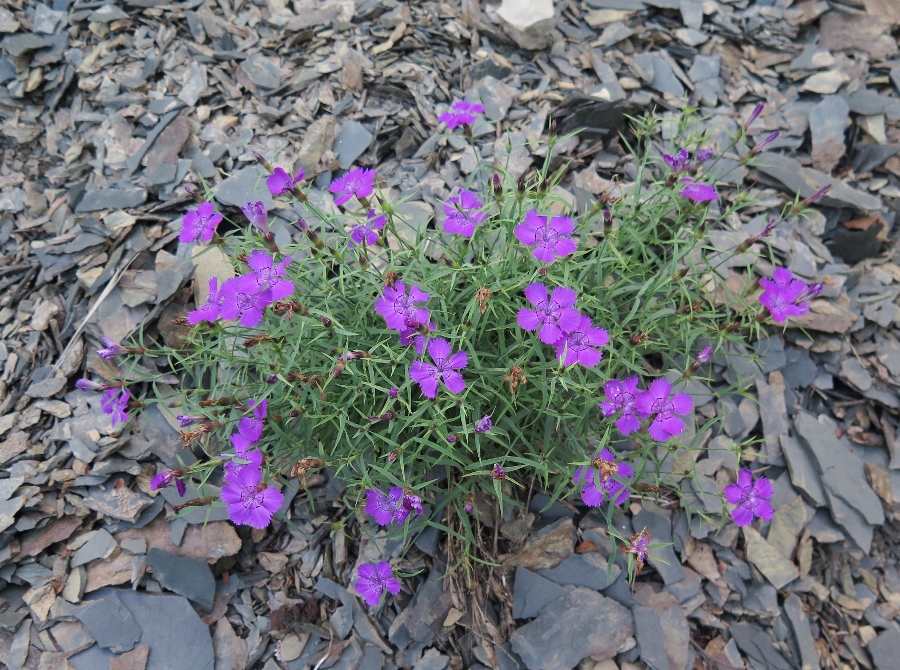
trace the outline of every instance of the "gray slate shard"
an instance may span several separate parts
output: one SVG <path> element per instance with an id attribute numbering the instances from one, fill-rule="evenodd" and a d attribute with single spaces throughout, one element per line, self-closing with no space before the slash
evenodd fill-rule
<path id="1" fill-rule="evenodd" d="M 116 541 L 109 532 L 104 529 L 98 529 L 88 542 L 78 549 L 72 558 L 70 564 L 71 567 L 76 567 L 97 559 L 106 557 L 114 550 L 117 545 Z"/>
<path id="2" fill-rule="evenodd" d="M 596 660 L 610 659 L 633 633 L 633 622 L 631 612 L 620 604 L 589 589 L 576 587 L 544 608 L 538 618 L 516 630 L 511 637 L 511 648 L 520 656 L 527 667 L 532 670 L 569 670 L 589 655 Z"/>
<path id="3" fill-rule="evenodd" d="M 513 589 L 513 618 L 518 619 L 532 618 L 537 616 L 544 606 L 568 593 L 563 587 L 552 581 L 523 567 L 517 567 Z"/>
<path id="4" fill-rule="evenodd" d="M 371 143 L 373 136 L 363 125 L 356 121 L 350 120 L 343 124 L 340 132 L 335 140 L 333 150 L 337 153 L 340 168 L 346 170 L 352 166 L 358 157 L 364 153 Z"/>
<path id="5" fill-rule="evenodd" d="M 622 569 L 614 563 L 608 579 L 607 562 L 599 554 L 592 552 L 587 552 L 583 554 L 572 554 L 554 568 L 540 570 L 538 574 L 562 586 L 569 585 L 584 587 L 599 591 L 606 588 L 617 579 Z"/>
<path id="6" fill-rule="evenodd" d="M 668 544 L 672 542 L 672 524 L 670 518 L 661 511 L 652 511 L 650 505 L 646 505 L 633 519 L 633 527 L 638 532 L 645 528 L 649 531 L 654 543 Z M 685 572 L 671 545 L 663 547 L 658 547 L 654 549 L 648 561 L 662 577 L 666 585 L 677 583 L 684 578 Z"/>
<path id="7" fill-rule="evenodd" d="M 277 89 L 281 84 L 282 74 L 280 69 L 260 52 L 257 52 L 249 58 L 241 62 L 240 67 L 249 78 L 252 83 L 262 88 L 271 89 Z"/>
<path id="8" fill-rule="evenodd" d="M 260 167 L 254 165 L 244 168 L 219 184 L 215 197 L 221 203 L 238 207 L 242 207 L 249 202 L 262 201 L 268 211 L 274 207 L 274 202 L 265 182 L 265 176 Z"/>
<path id="9" fill-rule="evenodd" d="M 395 618 L 389 629 L 389 641 L 402 649 L 415 642 L 428 647 L 442 626 L 444 620 L 452 605 L 450 594 L 443 591 L 443 571 L 435 567 L 430 572 L 427 579 L 418 589 L 410 605 Z"/>
<path id="10" fill-rule="evenodd" d="M 148 567 L 152 570 L 155 579 L 165 588 L 181 595 L 196 603 L 206 611 L 211 613 L 213 605 L 215 590 L 215 580 L 207 563 L 196 559 L 177 556 L 153 547 L 147 554 L 146 559 Z"/>
<path id="11" fill-rule="evenodd" d="M 767 670 L 793 670 L 793 667 L 775 647 L 775 639 L 766 633 L 759 627 L 751 624 L 741 623 L 734 623 L 731 628 L 732 635 L 740 650 Z"/>
<path id="12" fill-rule="evenodd" d="M 817 369 L 810 356 L 807 350 L 793 347 L 785 350 L 785 355 L 787 360 L 787 364 L 782 371 L 785 383 L 788 387 L 793 389 L 800 388 L 805 388 L 811 385 L 816 378 L 817 374 Z"/>
<path id="13" fill-rule="evenodd" d="M 820 205 L 843 208 L 849 207 L 865 210 L 878 210 L 882 208 L 882 202 L 880 198 L 852 188 L 830 175 L 804 167 L 796 160 L 784 155 L 762 151 L 753 167 L 780 182 L 789 193 L 798 193 L 802 199 L 811 196 L 818 190 L 828 184 L 832 185 L 831 190 L 820 200 Z"/>
<path id="14" fill-rule="evenodd" d="M 867 647 L 878 670 L 895 670 L 898 665 L 898 659 L 900 659 L 900 633 L 894 628 L 885 631 L 869 642 Z"/>
<path id="15" fill-rule="evenodd" d="M 668 93 L 678 98 L 683 97 L 685 92 L 684 86 L 676 76 L 669 62 L 662 57 L 649 54 L 635 54 L 634 63 L 640 70 L 639 75 L 653 88 L 662 93 Z"/>
<path id="16" fill-rule="evenodd" d="M 53 41 L 50 37 L 46 37 L 30 33 L 19 33 L 21 34 L 8 35 L 0 41 L 0 46 L 12 56 L 16 58 L 27 52 L 48 47 L 53 45 Z"/>
<path id="17" fill-rule="evenodd" d="M 804 612 L 802 602 L 796 593 L 792 593 L 785 599 L 783 607 L 792 629 L 799 653 L 802 667 L 816 668 L 820 667 L 820 661 L 818 651 L 815 646 L 808 618 Z"/>
<path id="18" fill-rule="evenodd" d="M 193 670 L 214 670 L 215 660 L 209 628 L 202 621 L 187 600 L 180 596 L 142 593 L 106 587 L 88 595 L 90 603 L 113 595 L 121 601 L 141 631 L 140 637 L 136 644 L 150 646 L 150 654 L 145 670 L 172 670 L 182 668 Z M 110 659 L 115 656 L 112 652 L 95 645 L 89 649 L 68 658 L 69 663 L 77 670 L 96 670 L 109 667 Z"/>
<path id="19" fill-rule="evenodd" d="M 632 609 L 636 639 L 640 656 L 646 665 L 653 670 L 687 670 L 689 660 L 690 632 L 685 614 L 675 596 L 665 592 L 654 592 L 651 586 L 645 584 L 636 590 L 635 597 L 636 604 Z"/>
<path id="20" fill-rule="evenodd" d="M 102 598 L 85 603 L 73 609 L 73 614 L 89 631 L 99 646 L 115 653 L 122 653 L 133 649 L 142 637 L 142 628 L 135 620 L 128 608 L 124 605 L 116 591 L 112 591 Z"/>
<path id="21" fill-rule="evenodd" d="M 147 190 L 142 188 L 109 188 L 86 192 L 76 208 L 76 213 L 82 213 L 133 207 L 143 204 L 147 198 Z"/>

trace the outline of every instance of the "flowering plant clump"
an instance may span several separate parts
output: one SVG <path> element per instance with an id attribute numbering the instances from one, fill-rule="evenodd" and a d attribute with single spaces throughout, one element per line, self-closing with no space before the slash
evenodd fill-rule
<path id="1" fill-rule="evenodd" d="M 235 271 L 209 280 L 208 291 L 180 322 L 192 326 L 187 344 L 178 351 L 162 349 L 183 381 L 178 398 L 133 398 L 134 382 L 81 380 L 78 388 L 103 394 L 102 406 L 116 426 L 129 420 L 128 410 L 158 401 L 181 423 L 183 439 L 204 453 L 196 464 L 155 475 L 152 489 L 221 482 L 219 500 L 235 523 L 262 529 L 281 516 L 284 487 L 295 477 L 302 488 L 311 469 L 324 468 L 346 483 L 346 505 L 373 529 L 408 536 L 433 523 L 467 554 L 493 559 L 482 540 L 484 509 L 525 508 L 534 490 L 609 510 L 645 496 L 682 495 L 672 472 L 693 460 L 678 455 L 702 448 L 719 417 L 698 426 L 690 384 L 723 348 L 804 313 L 818 291 L 780 268 L 738 294 L 720 278 L 721 251 L 707 243 L 707 230 L 726 224 L 746 201 L 727 206 L 707 172 L 719 157 L 700 134 L 682 136 L 670 153 L 652 153 L 660 124 L 649 118 L 635 124 L 637 178 L 628 186 L 615 181 L 596 201 L 580 208 L 558 188 L 566 169 L 551 171 L 556 137 L 551 133 L 544 166 L 528 177 L 508 174 L 503 164 L 481 167 L 464 186 L 445 191 L 434 221 L 417 225 L 405 219 L 373 169 L 357 167 L 337 176 L 327 189 L 314 190 L 299 172 L 258 159 L 269 173 L 259 181 L 272 195 L 294 201 L 293 242 L 277 241 L 263 201 L 248 202 L 227 230 L 214 228 L 223 216 L 212 209 L 212 193 L 195 196 L 204 201 L 184 218 L 183 240 L 207 243 L 198 253 L 221 253 Z M 771 486 L 742 469 L 722 495 L 722 511 L 740 525 L 771 516 Z M 371 606 L 401 589 L 390 563 L 359 566 L 356 589 Z M 653 546 L 646 528 L 629 540 L 610 532 L 638 573 Z M 449 128 L 470 128 L 483 108 L 459 101 L 440 120 Z M 121 359 L 148 354 L 151 350 L 107 341 L 101 355 Z M 774 219 L 764 231 L 735 247 L 734 254 L 753 251 L 778 223 Z M 787 205 L 782 217 L 800 213 L 810 200 Z"/>

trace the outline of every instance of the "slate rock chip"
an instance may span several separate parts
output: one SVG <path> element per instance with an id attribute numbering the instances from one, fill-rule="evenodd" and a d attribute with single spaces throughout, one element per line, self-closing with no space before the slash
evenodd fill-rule
<path id="1" fill-rule="evenodd" d="M 395 618 L 389 629 L 389 641 L 400 647 L 406 647 L 413 642 L 420 643 L 423 647 L 429 646 L 437 633 L 441 628 L 444 620 L 452 605 L 450 594 L 443 590 L 442 571 L 434 567 L 425 582 L 419 588 L 409 606 Z"/>
<path id="2" fill-rule="evenodd" d="M 895 629 L 888 629 L 869 642 L 867 647 L 878 670 L 896 670 L 900 657 L 900 633 Z"/>
<path id="3" fill-rule="evenodd" d="M 89 631 L 99 646 L 115 653 L 122 653 L 133 649 L 142 636 L 142 628 L 135 620 L 128 608 L 121 601 L 117 592 L 113 591 L 100 599 L 91 601 L 73 609 L 73 614 Z"/>
<path id="4" fill-rule="evenodd" d="M 740 650 L 767 670 L 791 670 L 794 668 L 777 649 L 775 645 L 775 639 L 758 626 L 744 623 L 734 623 L 731 628 L 732 635 Z"/>
<path id="5" fill-rule="evenodd" d="M 793 630 L 794 636 L 801 658 L 802 667 L 816 668 L 820 666 L 820 660 L 818 651 L 815 645 L 809 621 L 803 609 L 802 602 L 796 593 L 791 593 L 784 601 L 783 609 Z M 895 651 L 900 654 L 900 647 Z"/>
<path id="6" fill-rule="evenodd" d="M 49 377 L 45 379 L 31 384 L 26 390 L 25 395 L 35 398 L 46 398 L 54 396 L 66 387 L 67 381 L 66 377 Z"/>
<path id="7" fill-rule="evenodd" d="M 589 655 L 596 660 L 612 658 L 632 634 L 634 630 L 631 612 L 620 604 L 589 589 L 577 587 L 547 605 L 536 619 L 515 631 L 511 638 L 512 649 L 520 656 L 529 670 L 569 670 Z"/>
<path id="8" fill-rule="evenodd" d="M 243 207 L 246 203 L 260 201 L 270 210 L 274 207 L 274 202 L 265 183 L 265 176 L 259 167 L 251 166 L 241 170 L 222 182 L 218 187 L 215 198 L 221 203 L 238 207 Z"/>
<path id="9" fill-rule="evenodd" d="M 180 557 L 153 547 L 148 553 L 146 559 L 148 567 L 153 571 L 154 578 L 165 588 L 181 595 L 196 603 L 208 612 L 212 611 L 215 592 L 215 580 L 207 563 L 191 558 Z"/>
<path id="10" fill-rule="evenodd" d="M 27 33 L 21 34 L 8 35 L 0 42 L 0 46 L 12 56 L 17 58 L 26 52 L 48 47 L 53 45 L 53 41 L 51 38 L 34 34 Z"/>
<path id="11" fill-rule="evenodd" d="M 334 150 L 337 154 L 340 168 L 345 170 L 350 168 L 359 156 L 363 154 L 371 143 L 373 136 L 363 125 L 356 121 L 351 120 L 344 124 L 334 143 Z"/>
<path id="12" fill-rule="evenodd" d="M 543 607 L 566 594 L 567 592 L 562 586 L 523 567 L 518 567 L 516 570 L 513 591 L 513 618 L 518 619 L 537 617 Z"/>
<path id="13" fill-rule="evenodd" d="M 636 636 L 641 659 L 653 670 L 686 670 L 689 660 L 690 632 L 686 616 L 675 596 L 665 592 L 656 592 L 648 585 L 643 585 L 635 591 L 636 603 L 632 609 Z"/>
<path id="14" fill-rule="evenodd" d="M 147 190 L 142 188 L 108 188 L 86 192 L 76 208 L 76 213 L 83 213 L 114 209 L 120 209 L 139 206 L 147 200 Z"/>
<path id="15" fill-rule="evenodd" d="M 668 546 L 654 548 L 648 561 L 662 577 L 666 585 L 679 582 L 685 575 L 684 570 L 670 543 L 673 541 L 671 519 L 662 512 L 651 511 L 651 507 L 647 505 L 633 518 L 633 527 L 637 530 L 646 528 L 650 533 L 654 543 L 668 544 Z"/>
<path id="16" fill-rule="evenodd" d="M 596 553 L 572 554 L 556 567 L 539 571 L 540 575 L 562 586 L 569 585 L 580 586 L 600 591 L 608 587 L 621 573 L 621 568 L 614 564 L 608 574 L 606 561 Z"/>
<path id="17" fill-rule="evenodd" d="M 104 529 L 99 529 L 95 533 L 84 545 L 77 550 L 70 563 L 71 567 L 76 567 L 100 558 L 105 558 L 110 555 L 117 545 L 116 541 L 109 532 Z"/>

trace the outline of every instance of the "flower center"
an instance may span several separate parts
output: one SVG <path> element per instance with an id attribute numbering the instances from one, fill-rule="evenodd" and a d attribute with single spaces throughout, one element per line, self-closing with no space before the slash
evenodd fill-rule
<path id="1" fill-rule="evenodd" d="M 658 398 L 652 403 L 651 408 L 651 413 L 665 413 L 668 408 L 667 398 Z"/>
<path id="2" fill-rule="evenodd" d="M 249 309 L 253 307 L 255 302 L 252 296 L 248 294 L 244 293 L 238 293 L 236 297 L 236 302 L 239 310 L 243 311 Z"/>
<path id="3" fill-rule="evenodd" d="M 538 245 L 543 245 L 554 241 L 558 236 L 555 230 L 554 230 L 545 225 L 545 227 L 538 229 L 535 234 L 535 238 Z"/>
<path id="4" fill-rule="evenodd" d="M 262 496 L 258 495 L 256 487 L 244 487 L 241 493 L 241 504 L 248 509 L 256 509 L 262 506 Z"/>
<path id="5" fill-rule="evenodd" d="M 588 346 L 585 334 L 577 331 L 568 335 L 568 347 L 570 350 L 579 351 L 587 348 Z"/>
<path id="6" fill-rule="evenodd" d="M 772 311 L 782 311 L 786 305 L 786 301 L 780 296 L 776 296 L 772 298 Z"/>

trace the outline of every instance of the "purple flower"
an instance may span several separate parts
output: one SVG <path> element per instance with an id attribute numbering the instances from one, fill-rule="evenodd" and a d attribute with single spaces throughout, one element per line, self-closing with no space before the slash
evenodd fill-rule
<path id="1" fill-rule="evenodd" d="M 451 444 L 458 442 L 458 438 L 455 434 L 451 434 L 446 437 L 446 441 Z"/>
<path id="2" fill-rule="evenodd" d="M 489 415 L 485 415 L 476 423 L 475 430 L 476 433 L 483 433 L 491 430 L 493 426 L 492 421 Z"/>
<path id="3" fill-rule="evenodd" d="M 206 418 L 202 416 L 182 415 L 177 415 L 176 418 L 179 422 L 181 428 L 187 427 L 196 423 L 204 420 Z"/>
<path id="4" fill-rule="evenodd" d="M 262 470 L 245 468 L 232 479 L 226 482 L 221 491 L 221 499 L 227 504 L 229 516 L 234 523 L 240 525 L 249 525 L 254 528 L 260 529 L 265 528 L 270 524 L 272 517 L 282 506 L 284 498 L 281 492 L 262 483 Z"/>
<path id="5" fill-rule="evenodd" d="M 577 296 L 576 291 L 570 288 L 560 286 L 553 289 L 552 295 L 548 296 L 548 288 L 539 282 L 528 286 L 524 291 L 526 298 L 538 309 L 532 310 L 525 308 L 520 309 L 517 316 L 518 323 L 524 330 L 531 331 L 539 328 L 539 339 L 546 344 L 555 345 L 565 332 L 577 329 L 581 322 L 582 315 L 574 308 Z"/>
<path id="6" fill-rule="evenodd" d="M 421 360 L 414 360 L 410 367 L 409 374 L 411 379 L 419 384 L 422 391 L 425 396 L 432 399 L 436 397 L 439 381 L 442 381 L 448 390 L 453 393 L 459 393 L 463 391 L 466 385 L 462 375 L 457 371 L 465 368 L 469 362 L 466 352 L 461 351 L 451 354 L 452 349 L 450 343 L 442 338 L 436 338 L 429 341 L 428 346 L 428 352 L 435 365 L 426 363 Z"/>
<path id="7" fill-rule="evenodd" d="M 75 385 L 77 389 L 84 391 L 97 391 L 106 390 L 106 385 L 92 381 L 86 378 L 82 378 L 77 381 Z"/>
<path id="8" fill-rule="evenodd" d="M 177 490 L 179 496 L 184 496 L 186 492 L 186 484 L 172 471 L 164 471 L 159 473 L 151 479 L 150 485 L 150 489 L 154 491 L 174 484 Z"/>
<path id="9" fill-rule="evenodd" d="M 711 360 L 713 349 L 712 345 L 708 345 L 701 350 L 698 354 L 696 360 L 701 364 L 705 364 Z"/>
<path id="10" fill-rule="evenodd" d="M 126 354 L 129 350 L 127 348 L 120 345 L 110 338 L 102 337 L 105 346 L 106 347 L 95 352 L 104 360 L 109 360 L 118 356 Z"/>
<path id="11" fill-rule="evenodd" d="M 407 327 L 400 332 L 400 341 L 401 345 L 408 346 L 414 344 L 417 355 L 422 355 L 426 343 L 428 339 L 426 334 L 422 332 L 423 330 L 420 323 L 414 319 L 407 320 Z M 432 332 L 436 328 L 434 322 L 429 321 L 427 325 L 428 332 Z M 428 316 L 427 310 L 418 310 Z M 416 327 L 408 327 L 413 323 Z"/>
<path id="12" fill-rule="evenodd" d="M 263 460 L 263 454 L 258 450 L 247 451 L 243 450 L 236 450 L 235 458 L 247 461 L 247 463 L 239 463 L 232 460 L 228 462 L 224 465 L 225 475 L 225 480 L 228 481 L 235 479 L 245 469 L 260 470 Z"/>
<path id="13" fill-rule="evenodd" d="M 620 548 L 621 552 L 634 554 L 636 566 L 635 569 L 635 575 L 639 574 L 643 568 L 649 554 L 650 534 L 645 528 L 640 532 L 633 535 L 628 546 Z"/>
<path id="14" fill-rule="evenodd" d="M 565 332 L 555 344 L 558 359 L 566 366 L 573 365 L 577 363 L 587 367 L 595 367 L 600 361 L 603 355 L 596 347 L 605 346 L 609 340 L 609 336 L 606 330 L 598 327 L 593 327 L 591 319 L 583 315 L 580 322 L 576 328 Z"/>
<path id="15" fill-rule="evenodd" d="M 407 321 L 411 319 L 419 323 L 427 323 L 429 319 L 429 314 L 427 310 L 415 307 L 416 303 L 426 302 L 431 295 L 422 291 L 415 284 L 410 288 L 408 296 L 406 287 L 402 282 L 396 281 L 393 288 L 389 285 L 384 287 L 383 295 L 376 301 L 375 310 L 384 317 L 388 327 L 401 332 L 408 329 Z"/>
<path id="16" fill-rule="evenodd" d="M 293 178 L 287 171 L 280 167 L 276 167 L 272 173 L 266 178 L 266 184 L 271 195 L 276 196 L 290 191 L 305 178 L 305 171 L 301 168 Z"/>
<path id="17" fill-rule="evenodd" d="M 751 153 L 754 155 L 760 152 L 764 149 L 776 139 L 780 135 L 779 131 L 774 131 L 768 135 L 755 145 Z"/>
<path id="18" fill-rule="evenodd" d="M 264 235 L 268 235 L 270 231 L 268 227 L 268 214 L 265 206 L 262 201 L 252 202 L 247 202 L 241 209 L 252 225 L 254 225 Z"/>
<path id="19" fill-rule="evenodd" d="M 725 499 L 730 503 L 738 506 L 730 513 L 736 525 L 741 527 L 750 525 L 755 517 L 759 517 L 765 520 L 771 520 L 773 516 L 773 510 L 770 500 L 773 495 L 773 487 L 766 477 L 760 476 L 754 484 L 750 469 L 741 469 L 738 474 L 737 483 L 726 486 L 724 490 Z"/>
<path id="20" fill-rule="evenodd" d="M 470 502 L 471 503 L 466 503 L 465 507 L 464 508 L 466 512 L 467 513 L 471 514 L 474 510 L 474 504 Z"/>
<path id="21" fill-rule="evenodd" d="M 384 215 L 376 217 L 376 212 L 369 209 L 366 223 L 355 224 L 350 233 L 351 247 L 365 243 L 369 245 L 373 245 L 377 243 L 380 230 L 383 230 L 388 217 Z"/>
<path id="22" fill-rule="evenodd" d="M 689 395 L 680 391 L 670 399 L 672 388 L 671 384 L 664 378 L 660 378 L 653 381 L 647 391 L 638 394 L 636 401 L 637 411 L 646 417 L 656 415 L 648 430 L 651 437 L 658 442 L 665 442 L 671 437 L 681 434 L 685 427 L 685 423 L 674 415 L 689 415 L 693 409 L 693 402 Z"/>
<path id="23" fill-rule="evenodd" d="M 750 115 L 744 125 L 744 130 L 748 129 L 751 124 L 757 119 L 764 109 L 765 105 L 765 102 L 759 102 L 752 111 Z"/>
<path id="24" fill-rule="evenodd" d="M 825 196 L 832 188 L 832 184 L 827 184 L 819 189 L 813 194 L 803 200 L 801 204 L 805 206 L 808 206 L 816 202 Z"/>
<path id="25" fill-rule="evenodd" d="M 240 276 L 229 279 L 222 287 L 219 315 L 224 320 L 238 320 L 241 325 L 247 327 L 255 327 L 261 321 L 266 307 L 273 302 L 271 289 L 262 289 L 257 281 L 251 276 Z"/>
<path id="26" fill-rule="evenodd" d="M 487 214 L 478 210 L 483 207 L 484 203 L 478 200 L 475 194 L 463 188 L 458 195 L 448 199 L 444 206 L 444 212 L 446 216 L 444 224 L 444 231 L 453 234 L 458 234 L 465 237 L 472 237 L 476 227 L 484 222 L 487 218 Z"/>
<path id="27" fill-rule="evenodd" d="M 689 162 L 690 156 L 689 152 L 684 149 L 680 149 L 675 156 L 665 153 L 663 154 L 663 158 L 673 172 L 678 173 L 682 172 L 689 167 Z"/>
<path id="28" fill-rule="evenodd" d="M 189 210 L 183 218 L 183 223 L 179 238 L 181 243 L 190 243 L 198 238 L 203 242 L 209 242 L 213 238 L 217 224 L 222 221 L 222 216 L 215 212 L 213 204 L 209 202 L 202 202 L 196 210 Z"/>
<path id="29" fill-rule="evenodd" d="M 358 199 L 366 198 L 373 193 L 374 181 L 376 174 L 375 170 L 356 167 L 348 172 L 340 178 L 335 179 L 329 187 L 329 191 L 335 194 L 340 194 L 334 199 L 335 205 L 342 205 L 354 196 Z"/>
<path id="30" fill-rule="evenodd" d="M 407 494 L 402 497 L 395 510 L 393 518 L 398 525 L 402 525 L 411 513 L 417 516 L 423 513 L 422 501 L 420 497 L 412 494 Z"/>
<path id="31" fill-rule="evenodd" d="M 689 177 L 685 177 L 680 181 L 686 184 L 679 194 L 697 203 L 709 202 L 718 200 L 718 194 L 713 186 L 698 183 Z"/>
<path id="32" fill-rule="evenodd" d="M 110 389 L 105 392 L 104 397 L 101 401 L 101 408 L 103 413 L 111 416 L 111 424 L 113 427 L 118 423 L 124 423 L 128 421 L 129 417 L 126 411 L 128 408 L 128 402 L 131 396 L 130 391 L 126 388 L 121 388 L 117 389 Z"/>
<path id="33" fill-rule="evenodd" d="M 388 397 L 392 399 L 397 397 L 400 390 L 396 387 L 392 387 L 388 392 Z"/>
<path id="34" fill-rule="evenodd" d="M 775 322 L 784 323 L 788 317 L 805 315 L 808 311 L 808 302 L 803 301 L 810 287 L 802 280 L 794 279 L 790 270 L 786 268 L 780 267 L 775 269 L 772 280 L 761 277 L 760 284 L 764 289 L 758 300 L 769 312 Z"/>
<path id="35" fill-rule="evenodd" d="M 209 292 L 204 304 L 197 309 L 187 313 L 186 317 L 189 324 L 195 325 L 203 321 L 213 322 L 218 319 L 220 311 L 220 306 L 222 298 L 222 294 L 218 289 L 218 280 L 215 276 L 209 279 Z"/>
<path id="36" fill-rule="evenodd" d="M 379 526 L 386 526 L 390 524 L 394 516 L 394 514 L 403 497 L 403 489 L 399 487 L 392 487 L 387 494 L 383 493 L 380 489 L 368 489 L 366 492 L 367 502 L 365 508 L 366 514 L 373 518 Z"/>
<path id="37" fill-rule="evenodd" d="M 252 415 L 242 417 L 238 423 L 238 432 L 231 436 L 231 441 L 234 447 L 237 452 L 245 452 L 261 439 L 264 422 L 267 414 L 267 399 L 263 399 L 258 404 L 255 400 L 250 400 L 249 405 L 252 409 Z"/>
<path id="38" fill-rule="evenodd" d="M 458 100 L 453 103 L 448 111 L 439 116 L 438 120 L 446 124 L 448 129 L 452 130 L 460 126 L 465 126 L 473 124 L 476 118 L 476 114 L 483 114 L 485 110 L 481 104 L 471 102 L 464 100 Z"/>
<path id="39" fill-rule="evenodd" d="M 280 278 L 286 275 L 286 266 L 292 261 L 291 257 L 287 257 L 275 267 L 274 260 L 263 250 L 254 250 L 246 261 L 253 272 L 247 275 L 255 280 L 260 290 L 271 289 L 271 301 L 282 300 L 294 293 L 294 284 L 289 280 Z"/>
<path id="40" fill-rule="evenodd" d="M 699 163 L 704 162 L 710 158 L 713 154 L 713 148 L 707 148 L 698 150 L 695 155 L 694 160 Z"/>
<path id="41" fill-rule="evenodd" d="M 490 472 L 490 476 L 495 480 L 500 481 L 504 480 L 506 477 L 506 472 L 499 463 L 496 463 L 493 468 Z"/>
<path id="42" fill-rule="evenodd" d="M 386 591 L 396 596 L 400 591 L 401 587 L 399 580 L 393 576 L 393 571 L 389 563 L 384 561 L 376 563 L 367 563 L 360 565 L 357 572 L 358 578 L 354 587 L 363 598 L 367 605 L 374 607 L 380 603 L 382 593 Z"/>
<path id="43" fill-rule="evenodd" d="M 603 416 L 608 418 L 620 410 L 622 414 L 615 424 L 622 434 L 626 436 L 635 431 L 640 429 L 640 422 L 636 412 L 637 387 L 639 380 L 637 375 L 623 380 L 613 379 L 605 382 L 604 389 L 608 401 L 599 404 Z"/>
<path id="44" fill-rule="evenodd" d="M 577 243 L 569 237 L 574 231 L 574 222 L 566 216 L 556 216 L 551 219 L 546 216 L 541 216 L 533 209 L 526 213 L 524 221 L 514 229 L 515 236 L 524 245 L 530 247 L 536 247 L 531 251 L 535 258 L 546 263 L 551 263 L 558 257 L 562 257 L 570 254 L 577 250 Z"/>
<path id="45" fill-rule="evenodd" d="M 626 481 L 633 477 L 633 470 L 629 464 L 622 462 L 617 463 L 615 454 L 610 449 L 604 449 L 592 458 L 590 466 L 581 466 L 575 471 L 573 480 L 576 485 L 582 484 L 581 494 L 583 502 L 590 507 L 598 507 L 606 497 L 617 505 L 623 504 L 628 500 L 629 494 Z"/>

